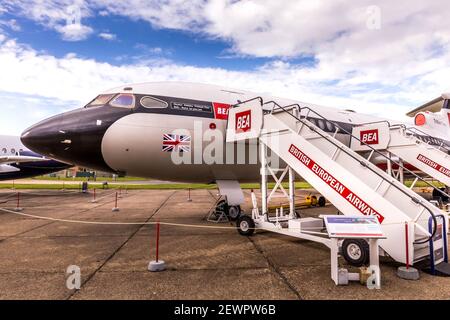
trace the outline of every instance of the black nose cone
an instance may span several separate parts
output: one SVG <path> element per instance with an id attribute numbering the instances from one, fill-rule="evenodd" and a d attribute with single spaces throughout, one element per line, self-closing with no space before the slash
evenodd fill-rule
<path id="1" fill-rule="evenodd" d="M 110 124 L 108 113 L 86 109 L 77 109 L 42 121 L 24 131 L 21 137 L 22 143 L 31 150 L 44 156 L 66 163 L 100 171 L 114 172 L 104 161 L 101 150 L 101 145 L 103 137 Z M 103 120 L 106 116 L 107 120 Z"/>
<path id="2" fill-rule="evenodd" d="M 58 148 L 63 134 L 60 129 L 63 118 L 63 115 L 58 115 L 40 122 L 27 129 L 22 133 L 21 138 L 22 143 L 28 148 L 33 151 L 42 155 L 50 157 L 54 156 L 54 153 L 58 151 Z"/>

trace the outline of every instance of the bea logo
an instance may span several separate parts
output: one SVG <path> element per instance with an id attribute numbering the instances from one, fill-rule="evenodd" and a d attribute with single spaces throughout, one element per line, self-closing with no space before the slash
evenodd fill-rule
<path id="1" fill-rule="evenodd" d="M 360 139 L 362 144 L 366 144 L 371 145 L 380 143 L 379 142 L 379 138 L 378 129 L 374 129 L 370 130 L 360 131 Z"/>
<path id="2" fill-rule="evenodd" d="M 251 128 L 251 110 L 240 112 L 235 114 L 235 129 L 236 133 L 246 132 L 250 130 Z"/>
<path id="3" fill-rule="evenodd" d="M 215 103 L 217 102 L 213 103 L 214 108 L 215 116 L 216 119 L 227 120 L 228 118 L 228 113 L 230 106 L 229 104 L 219 103 Z"/>

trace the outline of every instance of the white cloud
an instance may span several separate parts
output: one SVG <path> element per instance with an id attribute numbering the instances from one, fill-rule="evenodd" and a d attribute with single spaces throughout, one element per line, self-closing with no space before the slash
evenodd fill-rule
<path id="1" fill-rule="evenodd" d="M 92 13 L 87 2 L 83 0 L 28 0 L 24 1 L 8 0 L 3 0 L 4 9 L 8 12 L 34 21 L 61 34 L 62 39 L 68 41 L 78 41 L 86 39 L 94 31 L 90 26 L 83 24 L 83 19 L 92 15 Z"/>
<path id="2" fill-rule="evenodd" d="M 18 20 L 12 19 L 8 19 L 10 20 L 0 20 L 0 27 L 5 27 L 12 30 L 16 32 L 21 31 L 21 28 L 17 21 Z M 1 13 L 1 7 L 0 9 L 0 15 Z"/>
<path id="3" fill-rule="evenodd" d="M 152 81 L 187 81 L 209 83 L 273 94 L 278 96 L 321 104 L 353 109 L 362 112 L 388 115 L 398 117 L 410 108 L 406 106 L 400 107 L 388 101 L 376 101 L 380 97 L 359 95 L 352 92 L 353 86 L 342 86 L 338 89 L 333 85 L 327 84 L 321 79 L 317 79 L 313 68 L 304 68 L 294 67 L 285 62 L 277 62 L 251 72 L 225 70 L 220 68 L 202 68 L 179 64 L 164 60 L 155 60 L 150 64 L 126 64 L 117 66 L 89 59 L 80 58 L 73 54 L 69 54 L 62 58 L 58 58 L 40 53 L 13 40 L 5 38 L 0 44 L 0 70 L 9 76 L 0 78 L 0 93 L 26 97 L 32 96 L 40 101 L 36 103 L 36 108 L 44 108 L 43 116 L 58 112 L 66 102 L 68 107 L 82 106 L 100 92 L 106 89 L 126 83 Z M 7 113 L 0 118 L 0 127 L 4 134 L 11 127 L 8 123 L 17 123 L 17 113 Z M 25 127 L 39 119 L 32 117 L 29 122 L 20 121 L 20 126 Z M 14 104 L 16 110 L 20 110 L 20 104 Z M 48 109 L 48 105 L 59 106 Z M 53 105 L 48 101 L 56 101 Z"/>
<path id="4" fill-rule="evenodd" d="M 168 28 L 181 30 L 205 37 L 220 39 L 231 44 L 226 54 L 231 56 L 270 57 L 276 60 L 255 70 L 238 72 L 217 68 L 200 68 L 179 64 L 161 57 L 160 48 L 141 48 L 147 56 L 125 57 L 122 65 L 117 66 L 71 55 L 60 59 L 39 53 L 13 41 L 4 39 L 0 49 L 0 67 L 9 75 L 0 79 L 0 90 L 82 102 L 87 101 L 100 90 L 123 83 L 162 80 L 184 80 L 219 84 L 261 92 L 271 92 L 277 95 L 392 117 L 400 117 L 404 112 L 449 90 L 448 79 L 450 68 L 450 8 L 445 1 L 410 0 L 407 5 L 386 0 L 362 0 L 357 3 L 342 0 L 330 1 L 288 0 L 283 1 L 257 0 L 230 1 L 226 0 L 193 1 L 173 0 L 156 1 L 130 0 L 123 2 L 107 0 L 76 1 L 81 25 L 85 27 L 84 32 L 64 29 L 68 21 L 74 21 L 73 9 L 67 9 L 74 2 L 69 0 L 29 1 L 18 2 L 11 0 L 3 0 L 2 6 L 59 32 L 66 38 L 80 39 L 94 32 L 85 18 L 100 15 L 118 15 L 147 22 L 156 28 Z M 371 17 L 366 9 L 374 4 L 380 9 L 380 29 L 369 29 L 367 24 Z M 316 63 L 308 67 L 296 65 L 294 58 L 311 56 Z"/>
<path id="5" fill-rule="evenodd" d="M 63 40 L 70 41 L 78 41 L 86 39 L 93 31 L 93 29 L 87 26 L 80 24 L 74 23 L 76 24 L 73 24 L 59 25 L 55 27 L 55 30 L 61 34 Z"/>
<path id="6" fill-rule="evenodd" d="M 115 34 L 109 33 L 107 32 L 103 32 L 98 34 L 99 37 L 105 40 L 112 41 L 117 39 L 115 38 L 117 38 Z"/>

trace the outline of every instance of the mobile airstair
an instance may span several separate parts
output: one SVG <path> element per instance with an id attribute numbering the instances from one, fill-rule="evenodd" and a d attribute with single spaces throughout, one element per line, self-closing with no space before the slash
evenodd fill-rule
<path id="1" fill-rule="evenodd" d="M 402 163 L 408 163 L 424 173 L 450 187 L 450 148 L 443 143 L 416 128 L 408 128 L 403 125 L 391 125 L 386 121 L 383 122 L 371 123 L 353 127 L 353 136 L 360 139 L 352 139 L 351 144 L 351 148 L 356 151 L 362 152 L 367 151 L 371 152 L 375 149 L 385 151 L 397 156 Z M 400 166 L 399 175 L 399 180 L 403 181 L 403 171 Z M 391 164 L 387 163 L 387 168 L 392 168 Z"/>
<path id="2" fill-rule="evenodd" d="M 446 236 L 448 228 L 445 219 L 441 219 L 443 212 L 370 161 L 336 139 L 339 130 L 337 126 L 334 134 L 328 134 L 308 120 L 306 113 L 317 113 L 308 107 L 302 108 L 298 105 L 282 106 L 273 101 L 265 103 L 259 97 L 234 105 L 229 112 L 227 128 L 227 142 L 255 139 L 259 140 L 261 168 L 261 210 L 254 208 L 252 216 L 256 228 L 267 228 L 271 231 L 329 244 L 319 238 L 323 236 L 320 219 L 306 218 L 297 218 L 293 208 L 295 172 L 308 182 L 315 189 L 329 200 L 344 216 L 376 216 L 381 225 L 386 238 L 378 241 L 382 251 L 397 261 L 409 265 L 428 258 L 433 261 L 433 265 L 439 265 L 446 262 L 447 242 L 443 243 L 442 238 Z M 290 208 L 276 213 L 275 217 L 268 215 L 268 203 L 278 187 L 290 201 Z M 274 188 L 270 193 L 267 187 L 268 176 L 272 176 L 276 183 Z M 285 190 L 281 183 L 285 176 L 289 176 L 289 191 Z M 273 156 L 269 157 L 269 151 L 279 156 L 280 163 L 275 162 Z M 365 143 L 361 142 L 375 153 L 382 154 Z M 436 255 L 432 250 L 440 250 Z"/>

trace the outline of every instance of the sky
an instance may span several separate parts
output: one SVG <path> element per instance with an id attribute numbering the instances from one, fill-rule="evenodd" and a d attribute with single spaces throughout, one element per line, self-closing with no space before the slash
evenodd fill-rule
<path id="1" fill-rule="evenodd" d="M 288 0 L 189 0 L 130 0 L 124 1 L 102 0 L 0 0 L 0 134 L 18 135 L 29 126 L 49 116 L 82 106 L 104 90 L 127 83 L 158 81 L 188 81 L 215 84 L 344 109 L 395 119 L 405 119 L 406 112 L 449 91 L 450 65 L 450 8 L 445 1 L 336 0 L 332 1 Z"/>

